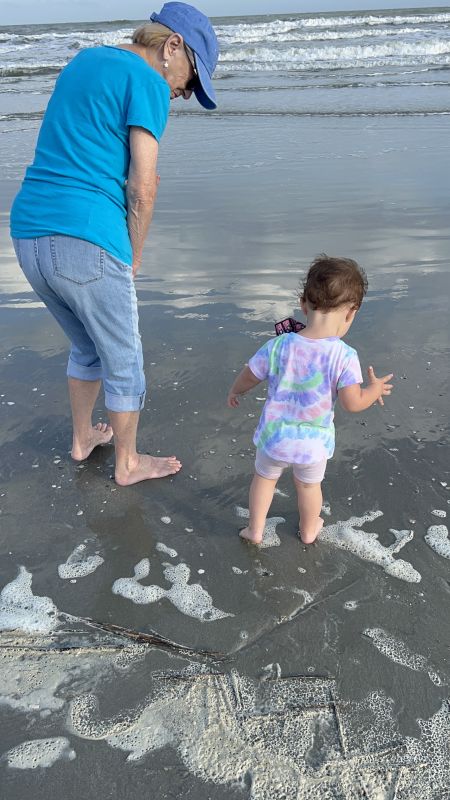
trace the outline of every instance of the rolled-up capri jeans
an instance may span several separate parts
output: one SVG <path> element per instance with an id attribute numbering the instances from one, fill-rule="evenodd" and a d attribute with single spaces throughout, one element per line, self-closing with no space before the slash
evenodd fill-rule
<path id="1" fill-rule="evenodd" d="M 62 235 L 53 235 L 30 239 L 12 239 L 20 266 L 32 287 L 59 324 L 72 344 L 66 373 L 69 377 L 85 381 L 103 380 L 106 408 L 114 412 L 137 411 L 143 407 L 146 390 L 141 339 L 138 327 L 137 301 L 131 266 L 122 262 L 100 247 L 84 240 Z"/>

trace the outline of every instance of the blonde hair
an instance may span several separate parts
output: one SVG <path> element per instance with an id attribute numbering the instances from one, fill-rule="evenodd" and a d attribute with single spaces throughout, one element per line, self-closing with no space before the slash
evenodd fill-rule
<path id="1" fill-rule="evenodd" d="M 175 32 L 160 23 L 145 23 L 135 30 L 132 37 L 132 42 L 149 48 L 157 49 L 166 42 L 167 38 Z"/>

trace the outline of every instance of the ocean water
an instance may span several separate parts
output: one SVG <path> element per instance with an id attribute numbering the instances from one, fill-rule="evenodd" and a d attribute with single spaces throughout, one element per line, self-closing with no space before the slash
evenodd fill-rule
<path id="1" fill-rule="evenodd" d="M 274 15 L 221 18 L 214 20 L 221 48 L 216 80 L 219 102 L 218 116 L 237 114 L 355 115 L 449 113 L 448 72 L 450 64 L 450 9 L 440 8 L 422 10 L 345 13 Z M 82 48 L 128 41 L 137 22 L 122 20 L 113 22 L 0 27 L 0 130 L 2 134 L 37 128 L 58 71 Z M 175 107 L 174 113 L 205 113 L 193 103 Z"/>

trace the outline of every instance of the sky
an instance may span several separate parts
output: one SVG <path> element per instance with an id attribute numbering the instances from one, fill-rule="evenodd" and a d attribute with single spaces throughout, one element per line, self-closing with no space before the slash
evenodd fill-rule
<path id="1" fill-rule="evenodd" d="M 126 19 L 142 20 L 147 18 L 152 11 L 159 9 L 164 0 L 37 0 L 0 0 L 0 25 L 82 21 L 96 21 Z M 270 14 L 349 10 L 365 10 L 369 9 L 422 7 L 427 8 L 448 6 L 450 2 L 445 3 L 408 0 L 365 0 L 291 0 L 191 0 L 191 4 L 197 5 L 205 13 L 212 17 L 217 16 L 260 14 Z"/>

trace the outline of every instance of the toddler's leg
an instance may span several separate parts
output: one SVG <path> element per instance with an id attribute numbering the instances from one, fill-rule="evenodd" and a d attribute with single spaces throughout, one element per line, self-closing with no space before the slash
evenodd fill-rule
<path id="1" fill-rule="evenodd" d="M 273 499 L 274 492 L 278 478 L 274 479 L 265 478 L 255 473 L 250 489 L 249 498 L 249 525 L 239 533 L 241 537 L 255 544 L 260 544 L 263 538 L 265 524 L 268 512 Z"/>
<path id="2" fill-rule="evenodd" d="M 306 483 L 294 478 L 297 491 L 298 505 L 300 520 L 299 531 L 302 542 L 308 544 L 314 542 L 319 532 L 323 525 L 323 520 L 320 516 L 322 504 L 322 497 L 321 484 Z"/>

